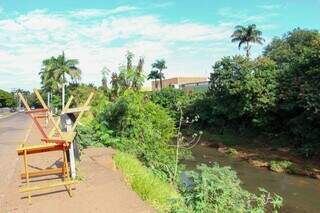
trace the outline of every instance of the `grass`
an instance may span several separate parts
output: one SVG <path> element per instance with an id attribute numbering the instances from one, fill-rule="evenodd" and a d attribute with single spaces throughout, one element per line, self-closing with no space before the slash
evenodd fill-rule
<path id="1" fill-rule="evenodd" d="M 286 160 L 276 161 L 274 160 L 270 162 L 270 169 L 273 171 L 279 172 L 283 172 L 288 170 L 292 170 L 290 169 L 294 167 L 293 166 L 292 162 Z"/>
<path id="2" fill-rule="evenodd" d="M 172 209 L 176 209 L 183 205 L 181 196 L 170 184 L 160 179 L 156 176 L 148 169 L 142 165 L 140 161 L 133 155 L 117 151 L 114 157 L 114 161 L 116 165 L 122 172 L 124 176 L 128 183 L 131 187 L 139 196 L 153 207 L 160 212 L 169 212 L 174 210 Z"/>

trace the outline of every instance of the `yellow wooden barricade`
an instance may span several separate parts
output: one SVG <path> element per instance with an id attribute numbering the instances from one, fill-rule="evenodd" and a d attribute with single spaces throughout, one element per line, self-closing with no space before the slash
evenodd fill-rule
<path id="1" fill-rule="evenodd" d="M 71 131 L 67 132 L 63 132 L 59 126 L 60 124 L 60 118 L 55 119 L 51 113 L 38 91 L 34 90 L 37 98 L 41 104 L 43 108 L 32 110 L 23 96 L 19 94 L 20 98 L 26 109 L 26 113 L 32 118 L 33 122 L 41 134 L 41 141 L 46 142 L 44 143 L 36 145 L 27 145 L 26 142 L 30 132 L 29 130 L 25 140 L 17 150 L 18 155 L 23 157 L 24 172 L 21 174 L 21 178 L 26 179 L 26 185 L 21 188 L 20 191 L 28 193 L 28 200 L 31 204 L 31 192 L 44 189 L 61 186 L 65 186 L 70 196 L 72 196 L 71 189 L 71 185 L 78 182 L 70 179 L 70 171 L 67 159 L 67 151 L 69 148 L 70 144 L 74 139 L 76 134 L 74 130 L 85 111 L 90 110 L 89 104 L 93 97 L 93 93 L 90 94 L 83 107 L 71 109 L 69 108 L 71 104 L 73 97 L 70 97 L 67 103 L 64 107 L 62 113 L 80 112 L 75 122 L 72 127 Z M 52 151 L 62 151 L 63 164 L 61 168 L 44 169 L 36 171 L 30 171 L 28 167 L 28 157 L 32 154 L 51 152 Z M 31 186 L 30 182 L 30 178 L 42 176 L 46 176 L 47 175 L 61 175 L 63 180 L 37 185 Z M 47 118 L 53 125 L 52 129 L 47 133 L 38 120 L 42 118 Z"/>

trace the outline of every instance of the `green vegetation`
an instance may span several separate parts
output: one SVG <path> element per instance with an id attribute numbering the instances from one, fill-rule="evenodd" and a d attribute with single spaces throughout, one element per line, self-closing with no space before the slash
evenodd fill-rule
<path id="1" fill-rule="evenodd" d="M 152 64 L 152 68 L 156 70 L 152 70 L 150 74 L 151 74 L 155 77 L 157 77 L 160 81 L 160 89 L 162 89 L 162 79 L 164 79 L 164 75 L 162 71 L 165 69 L 167 69 L 166 62 L 164 59 L 160 59 L 162 60 L 157 60 Z"/>
<path id="2" fill-rule="evenodd" d="M 278 172 L 282 172 L 289 171 L 293 169 L 293 163 L 289 161 L 285 160 L 280 160 L 282 161 L 271 161 L 270 164 L 270 169 L 273 171 Z"/>
<path id="3" fill-rule="evenodd" d="M 62 54 L 57 57 L 52 57 L 48 59 L 43 60 L 42 68 L 40 73 L 39 74 L 41 79 L 41 83 L 43 86 L 43 90 L 46 92 L 51 92 L 56 93 L 62 85 L 63 84 L 68 83 L 67 76 L 71 78 L 71 82 L 76 84 L 81 78 L 81 71 L 77 66 L 80 62 L 76 59 L 67 59 L 63 51 Z"/>
<path id="4" fill-rule="evenodd" d="M 96 99 L 93 110 L 93 117 L 86 122 L 86 124 L 78 129 L 80 142 L 82 146 L 98 145 L 111 146 L 120 151 L 124 152 L 115 157 L 118 166 L 128 178 L 128 182 L 139 195 L 161 211 L 182 212 L 195 212 L 198 208 L 188 203 L 188 198 L 180 178 L 183 168 L 179 161 L 188 156 L 188 152 L 184 151 L 186 138 L 180 133 L 180 128 L 184 128 L 189 124 L 195 124 L 198 120 L 200 116 L 187 117 L 182 114 L 182 108 L 186 109 L 191 101 L 199 96 L 191 94 L 186 97 L 185 93 L 181 91 L 173 89 L 165 89 L 150 94 L 139 91 L 134 82 L 136 78 L 129 78 L 129 76 L 139 76 L 137 68 L 130 71 L 130 69 L 123 68 L 119 70 L 125 78 L 125 81 L 111 82 L 111 90 L 105 89 L 99 95 L 99 99 Z M 267 202 L 262 201 L 258 196 L 251 207 L 261 211 L 267 206 Z M 214 206 L 210 199 L 203 204 L 203 208 Z M 223 203 L 224 197 L 216 197 L 214 201 Z M 212 171 L 213 176 L 216 170 L 213 168 L 208 168 L 207 171 Z M 119 89 L 117 94 L 112 92 L 115 87 Z M 243 197 L 243 206 L 246 206 L 247 201 Z M 253 199 L 254 195 L 249 193 L 248 198 Z M 174 195 L 175 199 L 169 201 L 167 200 Z M 168 184 L 171 184 L 170 189 L 168 192 Z M 216 169 L 226 170 L 224 167 Z M 132 75 L 127 74 L 132 71 Z M 174 123 L 178 123 L 177 128 Z M 239 193 L 238 190 L 233 193 Z M 178 141 L 176 145 L 174 141 Z M 188 208 L 184 205 L 187 204 Z"/>
<path id="5" fill-rule="evenodd" d="M 13 94 L 0 89 L 0 107 L 13 107 L 15 104 L 14 96 Z"/>
<path id="6" fill-rule="evenodd" d="M 141 164 L 141 162 L 132 155 L 125 153 L 121 152 L 117 152 L 114 157 L 115 165 L 121 170 L 125 177 L 127 181 L 134 191 L 138 193 L 141 198 L 149 203 L 149 204 L 160 212 L 171 212 L 175 210 L 180 208 L 184 208 L 182 198 L 176 190 L 169 183 L 164 181 L 158 177 L 147 168 Z"/>
<path id="7" fill-rule="evenodd" d="M 168 110 L 170 116 L 174 118 L 176 122 L 178 122 L 180 117 L 180 114 L 179 107 L 182 107 L 184 111 L 185 109 L 189 104 L 192 100 L 196 98 L 196 94 L 186 94 L 184 91 L 175 89 L 170 87 L 168 87 L 159 91 L 155 91 L 150 94 L 149 96 L 151 101 L 159 105 Z"/>
<path id="8" fill-rule="evenodd" d="M 147 79 L 150 80 L 154 80 L 155 82 L 155 87 L 158 88 L 159 88 L 158 83 L 157 79 L 158 80 L 159 79 L 164 79 L 164 77 L 163 73 L 159 74 L 161 73 L 157 70 L 152 70 L 149 74 Z M 162 80 L 161 81 L 162 84 Z"/>
<path id="9" fill-rule="evenodd" d="M 245 48 L 244 48 L 246 52 L 246 57 L 250 57 L 251 43 L 256 43 L 261 44 L 265 41 L 264 40 L 262 37 L 262 33 L 261 31 L 256 29 L 256 25 L 255 24 L 251 24 L 246 27 L 239 25 L 235 27 L 235 30 L 231 36 L 232 38 L 231 42 L 239 42 L 238 46 L 239 50 L 243 44 L 246 44 Z"/>
<path id="10" fill-rule="evenodd" d="M 296 29 L 281 38 L 275 38 L 266 48 L 263 55 L 255 59 L 239 56 L 225 57 L 215 63 L 210 78 L 210 87 L 207 93 L 192 101 L 187 108 L 187 113 L 190 117 L 196 114 L 200 115 L 198 126 L 223 135 L 225 130 L 231 129 L 241 135 L 247 132 L 257 135 L 268 135 L 268 139 L 272 136 L 278 139 L 281 134 L 282 138 L 290 138 L 287 145 L 309 158 L 320 153 L 319 133 L 320 123 L 319 115 L 320 103 L 319 95 L 320 89 L 319 81 L 320 71 L 320 33 L 316 31 Z"/>
<path id="11" fill-rule="evenodd" d="M 150 93 L 140 92 L 145 78 L 143 71 L 144 59 L 140 57 L 134 66 L 134 55 L 128 51 L 125 64 L 119 67 L 119 73 L 111 73 L 111 82 L 110 87 L 106 81 L 109 70 L 102 71 L 102 87 L 96 88 L 90 85 L 69 84 L 69 94 L 74 94 L 79 100 L 90 91 L 96 91 L 96 97 L 93 103 L 93 116 L 87 118 L 78 130 L 80 143 L 83 147 L 94 145 L 111 146 L 124 153 L 118 153 L 115 158 L 116 163 L 126 176 L 130 185 L 146 200 L 161 211 L 226 212 L 253 212 L 278 211 L 283 201 L 278 195 L 271 195 L 263 189 L 259 195 L 250 193 L 242 189 L 238 177 L 230 168 L 216 165 L 212 167 L 199 166 L 197 171 L 182 173 L 185 168 L 178 162 L 187 156 L 189 152 L 180 152 L 180 146 L 185 139 L 181 132 L 188 132 L 187 126 L 213 132 L 211 136 L 233 145 L 249 141 L 245 138 L 237 140 L 249 132 L 254 136 L 268 135 L 268 139 L 292 137 L 290 144 L 293 149 L 298 150 L 306 156 L 320 154 L 320 121 L 319 117 L 320 105 L 319 93 L 320 59 L 320 33 L 315 31 L 296 29 L 281 38 L 275 38 L 265 49 L 264 54 L 254 59 L 249 59 L 251 43 L 262 43 L 263 39 L 255 24 L 247 27 L 238 26 L 232 36 L 233 40 L 239 42 L 239 48 L 245 43 L 246 56 L 225 56 L 213 65 L 210 77 L 210 89 L 204 94 L 187 93 L 171 88 L 167 88 Z M 65 75 L 75 74 L 70 72 L 77 63 L 68 64 L 63 55 L 53 63 L 45 63 L 41 79 L 46 91 L 56 90 L 56 82 L 65 83 Z M 167 68 L 164 60 L 158 60 L 152 65 L 153 71 L 148 77 L 155 80 L 160 79 L 160 88 L 162 88 L 163 70 Z M 290 161 L 271 161 L 270 169 L 294 171 L 295 167 Z M 239 154 L 235 149 L 226 149 L 227 153 L 235 156 Z M 188 183 L 181 179 L 184 173 L 187 174 Z M 258 141 L 266 146 L 272 146 L 265 140 Z M 53 78 L 46 78 L 53 73 L 59 73 Z M 185 202 L 182 206 L 180 198 Z M 53 85 L 50 79 L 56 81 Z"/>
<path id="12" fill-rule="evenodd" d="M 145 79 L 145 75 L 144 77 L 143 72 L 144 58 L 140 57 L 136 66 L 133 65 L 134 54 L 130 52 L 128 52 L 126 56 L 126 61 L 127 59 L 126 65 L 121 65 L 119 68 L 119 75 L 115 72 L 112 73 L 111 80 L 111 87 L 109 95 L 110 99 L 113 100 L 117 98 L 119 96 L 123 94 L 123 92 L 129 89 L 136 91 L 140 90 L 142 86 Z"/>
<path id="13" fill-rule="evenodd" d="M 228 167 L 220 167 L 216 164 L 211 167 L 204 165 L 197 166 L 197 171 L 192 171 L 188 173 L 191 179 L 189 184 L 183 184 L 182 194 L 186 201 L 187 206 L 191 208 L 195 212 L 202 212 L 206 213 L 217 212 L 225 213 L 234 212 L 263 212 L 267 210 L 272 210 L 276 212 L 279 210 L 282 204 L 282 198 L 277 195 L 271 196 L 268 192 L 263 189 L 260 189 L 260 196 L 256 195 L 244 190 L 240 186 L 240 181 L 235 172 Z"/>
<path id="14" fill-rule="evenodd" d="M 80 62 L 76 59 L 67 59 L 63 51 L 62 54 L 55 57 L 53 56 L 50 58 L 43 60 L 42 65 L 41 71 L 39 73 L 41 81 L 42 87 L 42 91 L 45 95 L 42 97 L 47 97 L 47 93 L 49 93 L 51 97 L 51 108 L 57 108 L 61 109 L 62 104 L 61 97 L 62 96 L 61 92 L 62 88 L 66 86 L 70 86 L 74 88 L 77 85 L 81 78 L 81 70 L 77 67 Z"/>
<path id="15" fill-rule="evenodd" d="M 161 107 L 146 99 L 143 94 L 140 94 L 131 90 L 127 90 L 123 95 L 118 98 L 115 102 L 107 104 L 103 111 L 102 110 L 95 121 L 97 132 L 103 132 L 110 135 L 107 135 L 102 136 L 108 139 L 103 142 L 106 145 L 110 145 L 120 150 L 134 153 L 139 159 L 156 172 L 163 178 L 167 178 L 171 179 L 174 166 L 174 148 L 169 146 L 170 141 L 174 134 L 175 128 L 173 120 L 168 115 Z"/>

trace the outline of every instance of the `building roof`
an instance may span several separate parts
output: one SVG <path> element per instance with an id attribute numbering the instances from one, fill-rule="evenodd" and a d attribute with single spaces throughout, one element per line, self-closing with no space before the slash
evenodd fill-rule
<path id="1" fill-rule="evenodd" d="M 162 82 L 166 84 L 166 83 L 171 84 L 184 84 L 189 83 L 202 82 L 207 80 L 207 77 L 176 77 L 174 78 L 164 79 Z"/>

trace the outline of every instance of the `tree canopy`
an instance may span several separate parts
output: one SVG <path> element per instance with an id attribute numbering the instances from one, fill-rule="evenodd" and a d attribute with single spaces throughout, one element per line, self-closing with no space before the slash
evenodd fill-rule
<path id="1" fill-rule="evenodd" d="M 41 72 L 39 73 L 44 91 L 51 92 L 56 92 L 62 85 L 62 84 L 70 82 L 73 83 L 77 83 L 81 78 L 81 71 L 77 66 L 80 62 L 76 59 L 67 59 L 63 51 L 62 54 L 57 57 L 52 56 L 51 58 L 43 60 Z"/>
<path id="2" fill-rule="evenodd" d="M 244 43 L 246 46 L 245 45 L 246 56 L 249 57 L 250 56 L 251 44 L 256 43 L 261 44 L 264 42 L 264 38 L 262 37 L 262 33 L 261 31 L 257 29 L 255 24 L 251 24 L 246 27 L 245 26 L 237 25 L 235 28 L 235 30 L 231 36 L 232 40 L 230 41 L 234 42 L 238 42 L 238 48 L 240 49 Z"/>
<path id="3" fill-rule="evenodd" d="M 152 68 L 158 70 L 159 74 L 160 83 L 160 87 L 162 90 L 162 79 L 164 79 L 164 74 L 161 72 L 165 69 L 167 69 L 166 62 L 164 59 L 159 59 L 161 60 L 157 60 L 152 64 Z"/>

